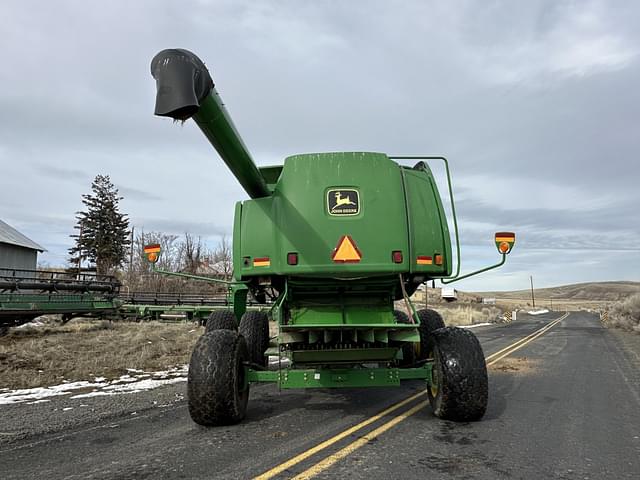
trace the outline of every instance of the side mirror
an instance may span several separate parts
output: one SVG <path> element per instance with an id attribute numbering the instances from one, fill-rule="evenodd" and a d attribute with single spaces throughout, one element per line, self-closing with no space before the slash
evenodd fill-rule
<path id="1" fill-rule="evenodd" d="M 148 245 L 144 246 L 144 252 L 147 257 L 147 259 L 150 263 L 155 264 L 157 261 L 159 257 L 161 251 L 161 247 L 160 244 L 150 244 L 152 245 Z"/>
<path id="2" fill-rule="evenodd" d="M 495 235 L 495 243 L 498 250 L 501 254 L 505 255 L 510 253 L 515 243 L 515 233 L 511 232 L 497 232 Z"/>

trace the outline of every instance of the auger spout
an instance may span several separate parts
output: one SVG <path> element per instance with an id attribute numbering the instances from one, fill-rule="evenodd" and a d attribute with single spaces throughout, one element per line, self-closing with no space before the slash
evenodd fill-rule
<path id="1" fill-rule="evenodd" d="M 192 117 L 250 197 L 255 198 L 265 197 L 271 194 L 262 175 L 256 166 L 235 127 L 215 88 L 209 72 L 204 64 L 195 54 L 183 49 L 167 49 L 158 53 L 151 62 L 151 73 L 156 81 L 157 93 L 154 114 L 184 121 Z"/>

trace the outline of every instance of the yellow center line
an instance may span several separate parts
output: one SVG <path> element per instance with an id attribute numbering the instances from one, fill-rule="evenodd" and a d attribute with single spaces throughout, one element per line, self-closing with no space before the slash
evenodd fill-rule
<path id="1" fill-rule="evenodd" d="M 539 336 L 540 333 L 543 333 L 554 326 L 558 323 L 566 318 L 570 314 L 566 313 L 564 315 L 555 320 L 536 331 L 519 340 L 508 346 L 490 355 L 485 358 L 486 361 L 491 361 L 495 357 L 503 353 L 503 352 L 514 351 L 519 344 L 524 344 L 529 342 L 531 338 Z M 499 358 L 503 358 L 503 356 Z"/>
<path id="2" fill-rule="evenodd" d="M 309 457 L 363 428 L 416 399 L 427 394 L 425 390 L 411 396 L 398 403 L 397 403 L 375 415 L 360 423 L 321 443 L 260 475 L 253 480 L 266 480 L 272 478 L 280 473 L 297 464 Z"/>
<path id="3" fill-rule="evenodd" d="M 427 406 L 429 402 L 425 400 L 416 405 L 407 411 L 395 417 L 391 420 L 343 448 L 337 452 L 327 457 L 293 478 L 293 480 L 305 480 L 314 477 L 334 464 L 377 437 L 394 426 Z"/>
<path id="4" fill-rule="evenodd" d="M 536 332 L 534 332 L 534 335 L 527 339 L 523 342 L 516 342 L 510 350 L 501 355 L 487 363 L 487 366 L 490 366 L 496 363 L 505 357 L 524 347 L 524 346 L 533 341 L 545 333 L 570 315 L 567 313 L 562 316 Z"/>
<path id="5" fill-rule="evenodd" d="M 409 397 L 391 406 L 377 414 L 363 421 L 327 440 L 301 453 L 254 478 L 254 480 L 266 480 L 270 479 L 341 440 L 418 398 L 426 394 L 426 390 Z M 295 479 L 307 479 L 316 475 L 394 426 L 422 409 L 429 403 L 425 400 L 348 445 L 317 463 L 294 478 Z M 504 348 L 486 357 L 485 361 L 492 360 L 487 365 L 492 365 L 540 336 L 565 318 L 570 314 L 566 314 L 553 321 L 542 328 Z M 501 355 L 493 360 L 497 355 Z"/>

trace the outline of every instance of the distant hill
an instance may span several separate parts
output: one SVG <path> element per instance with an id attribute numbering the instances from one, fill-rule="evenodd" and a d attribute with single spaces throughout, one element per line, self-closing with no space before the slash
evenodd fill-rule
<path id="1" fill-rule="evenodd" d="M 534 289 L 535 298 L 547 298 L 562 300 L 614 301 L 620 300 L 628 297 L 634 294 L 640 293 L 640 282 L 624 281 L 614 281 L 610 282 L 593 282 L 574 284 L 548 288 Z M 472 294 L 483 297 L 489 297 L 528 300 L 531 296 L 531 292 L 528 288 L 527 290 L 492 292 L 480 292 Z"/>

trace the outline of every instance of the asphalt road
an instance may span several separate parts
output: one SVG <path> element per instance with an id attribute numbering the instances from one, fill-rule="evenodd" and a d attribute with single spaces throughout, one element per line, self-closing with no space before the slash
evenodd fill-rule
<path id="1" fill-rule="evenodd" d="M 322 478 L 537 479 L 565 479 L 640 478 L 640 358 L 625 350 L 612 334 L 602 327 L 594 314 L 573 313 L 552 328 L 490 367 L 490 404 L 486 415 L 481 422 L 459 424 L 436 419 L 422 395 L 311 455 L 309 450 L 424 389 L 419 381 L 397 388 L 354 390 L 279 391 L 272 385 L 253 386 L 247 418 L 240 425 L 218 428 L 200 428 L 190 420 L 184 398 L 186 384 L 171 385 L 142 394 L 84 400 L 59 400 L 58 404 L 0 406 L 0 478 L 90 479 L 99 478 L 252 478 L 289 461 L 274 478 L 308 477 Z M 561 316 L 560 312 L 519 320 L 509 325 L 477 328 L 476 332 L 488 357 Z"/>

